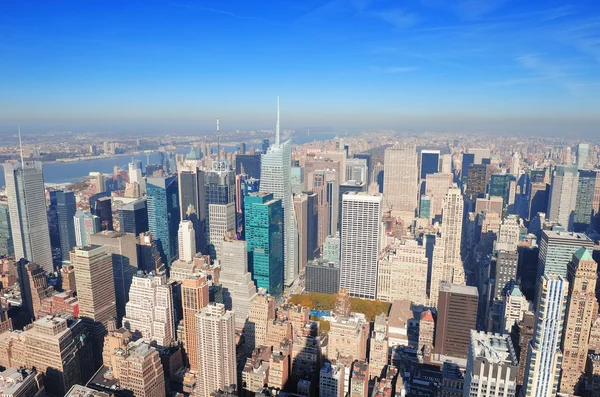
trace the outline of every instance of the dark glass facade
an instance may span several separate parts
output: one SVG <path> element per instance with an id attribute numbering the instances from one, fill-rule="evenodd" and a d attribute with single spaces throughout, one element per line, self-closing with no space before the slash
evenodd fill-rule
<path id="1" fill-rule="evenodd" d="M 178 182 L 177 175 L 161 178 L 148 178 L 147 183 L 147 195 L 148 217 L 149 228 L 152 235 L 156 242 L 164 264 L 168 267 L 178 256 L 178 230 L 180 218 Z"/>

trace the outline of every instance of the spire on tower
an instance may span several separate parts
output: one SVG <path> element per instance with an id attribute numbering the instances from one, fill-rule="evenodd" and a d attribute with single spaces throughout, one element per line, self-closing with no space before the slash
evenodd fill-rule
<path id="1" fill-rule="evenodd" d="M 277 96 L 277 113 L 276 132 L 276 145 L 279 146 L 280 144 L 280 119 L 279 100 L 279 96 Z"/>
<path id="2" fill-rule="evenodd" d="M 219 118 L 217 118 L 216 130 L 217 140 L 217 160 L 220 160 L 220 141 L 219 122 Z"/>
<path id="3" fill-rule="evenodd" d="M 23 150 L 21 136 L 20 126 L 18 126 L 19 143 L 20 149 L 21 165 L 23 168 L 24 164 L 24 161 Z"/>

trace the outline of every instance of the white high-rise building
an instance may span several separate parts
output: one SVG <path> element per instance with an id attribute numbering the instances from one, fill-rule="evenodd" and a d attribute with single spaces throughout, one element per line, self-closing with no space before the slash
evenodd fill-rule
<path id="1" fill-rule="evenodd" d="M 522 397 L 552 397 L 557 395 L 559 380 L 561 372 L 562 354 L 560 347 L 563 331 L 568 292 L 568 282 L 561 276 L 557 276 L 545 273 L 541 278 L 538 289 L 539 297 L 536 312 L 536 320 L 533 333 L 534 337 L 529 344 L 525 369 L 525 376 L 522 391 Z"/>
<path id="2" fill-rule="evenodd" d="M 509 294 L 505 295 L 503 304 L 504 308 L 504 314 L 501 320 L 501 330 L 505 333 L 510 333 L 514 324 L 523 320 L 525 313 L 530 309 L 530 305 L 521 291 L 518 285 L 514 285 Z"/>
<path id="3" fill-rule="evenodd" d="M 223 304 L 210 304 L 196 315 L 198 366 L 201 370 L 197 372 L 195 396 L 200 397 L 209 397 L 212 393 L 230 386 L 235 386 L 237 381 L 236 368 L 235 315 L 233 311 L 226 311 Z"/>
<path id="4" fill-rule="evenodd" d="M 52 254 L 48 224 L 45 191 L 41 162 L 34 161 L 19 163 L 5 162 L 4 168 L 13 243 L 15 258 L 19 259 L 24 258 L 43 267 L 46 272 L 53 272 Z"/>
<path id="5" fill-rule="evenodd" d="M 353 296 L 370 299 L 375 299 L 377 295 L 377 270 L 381 235 L 382 227 L 381 227 L 383 199 L 381 193 L 374 194 L 350 192 L 342 196 L 341 248 L 340 288 L 345 288 Z"/>
<path id="6" fill-rule="evenodd" d="M 139 185 L 140 189 L 140 195 L 142 196 L 146 194 L 146 183 L 144 178 L 142 175 L 142 170 L 137 167 L 139 166 L 135 163 L 129 163 L 129 183 L 136 183 Z"/>
<path id="7" fill-rule="evenodd" d="M 441 157 L 441 164 L 440 173 L 452 173 L 452 155 L 450 154 L 442 154 Z"/>
<path id="8" fill-rule="evenodd" d="M 270 145 L 266 153 L 262 155 L 261 162 L 261 172 L 260 193 L 273 193 L 275 199 L 282 199 L 282 204 L 284 215 L 284 283 L 288 286 L 292 284 L 298 275 L 299 270 L 297 252 L 297 243 L 298 237 L 295 212 L 292 200 L 291 169 L 291 141 L 280 143 L 279 118 L 279 102 L 278 100 L 276 134 L 276 142 Z"/>
<path id="9" fill-rule="evenodd" d="M 443 262 L 449 266 L 462 269 L 461 247 L 462 241 L 463 215 L 464 207 L 463 197 L 459 188 L 453 186 L 448 192 L 443 204 L 442 213 L 441 242 L 444 248 Z M 446 281 L 450 281 L 449 276 L 450 272 L 446 271 Z M 459 283 L 457 280 L 452 283 Z"/>
<path id="10" fill-rule="evenodd" d="M 414 218 L 418 203 L 418 158 L 416 146 L 412 144 L 408 144 L 400 145 L 396 145 L 385 150 L 384 161 L 384 196 L 386 209 L 391 209 L 393 215 L 409 220 Z"/>
<path id="11" fill-rule="evenodd" d="M 519 176 L 520 172 L 520 157 L 518 152 L 514 152 L 512 157 L 510 173 L 515 176 Z"/>
<path id="12" fill-rule="evenodd" d="M 222 249 L 220 262 L 221 270 L 219 281 L 223 288 L 223 298 L 226 308 L 235 311 L 236 329 L 243 329 L 248 317 L 250 306 L 252 301 L 257 294 L 256 287 L 248 269 L 248 258 L 247 245 L 246 241 L 230 239 L 226 237 L 222 244 Z"/>
<path id="13" fill-rule="evenodd" d="M 192 262 L 194 257 L 196 254 L 196 249 L 195 232 L 194 227 L 192 221 L 185 220 L 180 222 L 178 234 L 179 250 L 179 256 L 180 260 L 187 262 Z"/>
<path id="14" fill-rule="evenodd" d="M 222 246 L 225 235 L 229 232 L 235 232 L 236 215 L 235 208 L 235 203 L 233 202 L 227 204 L 209 204 L 209 243 L 216 259 L 221 259 Z"/>
<path id="15" fill-rule="evenodd" d="M 175 324 L 173 295 L 171 286 L 167 281 L 165 273 L 154 275 L 137 274 L 133 278 L 129 293 L 129 300 L 126 305 L 126 315 L 123 319 L 123 323 L 124 327 L 133 333 L 138 332 L 146 343 L 150 343 L 154 341 L 160 346 L 171 346 L 175 341 Z"/>
<path id="16" fill-rule="evenodd" d="M 515 397 L 517 384 L 516 376 L 519 368 L 518 359 L 509 335 L 504 335 L 473 331 L 471 333 L 463 393 L 463 397 Z"/>
<path id="17" fill-rule="evenodd" d="M 577 194 L 579 177 L 579 173 L 576 166 L 566 166 L 558 165 L 555 170 L 552 177 L 551 188 L 548 205 L 548 220 L 552 222 L 557 222 L 570 231 L 573 230 L 574 215 L 577 202 Z"/>
<path id="18" fill-rule="evenodd" d="M 91 172 L 90 171 L 89 176 L 93 178 L 92 181 L 96 188 L 96 193 L 102 193 L 106 191 L 106 178 L 103 173 L 99 172 Z"/>
<path id="19" fill-rule="evenodd" d="M 437 216 L 441 216 L 444 201 L 447 195 L 449 190 L 452 186 L 453 175 L 450 173 L 437 173 L 428 175 L 425 184 L 425 193 L 430 199 L 430 217 L 433 218 Z"/>
<path id="20" fill-rule="evenodd" d="M 577 148 L 577 168 L 581 170 L 585 170 L 589 168 L 588 158 L 589 154 L 589 144 L 585 143 L 580 143 Z"/>

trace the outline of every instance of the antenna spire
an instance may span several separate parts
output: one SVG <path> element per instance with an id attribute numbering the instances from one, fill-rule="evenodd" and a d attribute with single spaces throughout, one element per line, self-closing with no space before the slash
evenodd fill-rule
<path id="1" fill-rule="evenodd" d="M 277 113 L 276 132 L 276 145 L 279 146 L 280 144 L 280 111 L 279 100 L 279 96 L 277 96 Z"/>
<path id="2" fill-rule="evenodd" d="M 22 167 L 24 166 L 24 162 L 23 149 L 21 135 L 20 126 L 18 126 L 18 130 L 19 140 L 20 151 L 21 163 Z"/>
<path id="3" fill-rule="evenodd" d="M 217 160 L 219 160 L 221 159 L 220 148 L 220 135 L 219 122 L 219 118 L 217 117 L 216 131 L 217 139 Z"/>

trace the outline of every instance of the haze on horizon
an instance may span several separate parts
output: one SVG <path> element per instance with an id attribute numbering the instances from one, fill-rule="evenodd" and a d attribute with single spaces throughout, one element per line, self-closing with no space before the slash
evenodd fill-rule
<path id="1" fill-rule="evenodd" d="M 492 132 L 595 136 L 600 124 L 600 4 L 588 1 L 444 0 L 411 0 L 400 3 L 389 0 L 280 1 L 276 2 L 240 1 L 137 1 L 51 2 L 40 1 L 4 3 L 0 22 L 0 134 L 13 134 L 17 123 L 25 131 L 71 130 L 79 132 L 110 131 L 130 133 L 189 133 L 214 131 L 214 119 L 219 116 L 223 130 L 274 128 L 275 96 L 281 95 L 282 128 L 300 128 L 311 125 L 326 126 L 339 130 L 394 129 L 399 131 Z"/>

